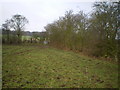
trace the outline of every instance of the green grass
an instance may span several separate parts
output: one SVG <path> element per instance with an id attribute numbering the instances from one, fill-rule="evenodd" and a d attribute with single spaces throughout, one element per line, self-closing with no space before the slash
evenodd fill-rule
<path id="1" fill-rule="evenodd" d="M 3 73 L 3 88 L 29 88 L 117 88 L 118 86 L 118 65 L 107 61 L 93 59 L 88 57 L 82 56 L 76 53 L 68 51 L 65 51 L 53 48 L 41 46 L 34 46 L 25 46 L 7 45 L 3 45 Z"/>
<path id="2" fill-rule="evenodd" d="M 31 36 L 22 36 L 22 40 L 30 40 L 31 38 Z"/>

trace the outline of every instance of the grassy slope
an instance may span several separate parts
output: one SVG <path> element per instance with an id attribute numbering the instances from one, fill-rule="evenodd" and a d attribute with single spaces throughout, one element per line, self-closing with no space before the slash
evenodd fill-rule
<path id="1" fill-rule="evenodd" d="M 43 88 L 46 87 L 68 87 L 72 88 L 74 87 L 87 88 L 91 87 L 92 88 L 98 87 L 99 88 L 106 87 L 104 88 L 111 87 L 118 87 L 117 81 L 118 77 L 118 66 L 115 64 L 110 63 L 110 62 L 92 59 L 84 56 L 80 56 L 80 55 L 73 52 L 60 50 L 52 48 L 41 48 L 41 46 L 36 46 L 38 47 L 32 46 L 10 46 L 4 45 L 3 48 L 3 87 L 28 87 L 26 88 L 39 87 Z"/>

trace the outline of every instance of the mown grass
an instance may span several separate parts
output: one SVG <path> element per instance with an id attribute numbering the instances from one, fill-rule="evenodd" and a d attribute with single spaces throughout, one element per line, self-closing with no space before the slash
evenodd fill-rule
<path id="1" fill-rule="evenodd" d="M 53 48 L 41 46 L 42 45 L 32 46 L 27 46 L 7 45 L 3 45 L 3 71 L 3 88 L 117 88 L 118 86 L 118 68 L 117 64 L 111 63 L 112 62 L 98 60 L 86 57 L 73 52 L 61 50 Z"/>

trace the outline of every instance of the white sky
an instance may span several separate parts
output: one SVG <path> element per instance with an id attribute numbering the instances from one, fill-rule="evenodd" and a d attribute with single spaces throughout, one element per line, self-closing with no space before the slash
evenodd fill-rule
<path id="1" fill-rule="evenodd" d="M 72 10 L 73 10 L 74 14 L 75 13 L 79 11 L 82 10 L 86 13 L 90 13 L 92 9 L 92 5 L 94 1 L 97 1 L 95 0 L 82 0 L 84 1 L 78 0 L 1 0 L 0 3 L 0 25 L 2 25 L 6 19 L 10 19 L 13 15 L 18 14 L 25 16 L 29 21 L 29 23 L 26 27 L 25 31 L 44 31 L 44 26 L 48 25 L 47 24 L 52 22 L 58 19 L 59 19 L 60 16 L 64 16 L 65 12 L 65 11 Z"/>

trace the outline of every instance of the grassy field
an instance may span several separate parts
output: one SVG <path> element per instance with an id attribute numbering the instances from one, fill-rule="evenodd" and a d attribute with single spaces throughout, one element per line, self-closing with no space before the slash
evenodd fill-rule
<path id="1" fill-rule="evenodd" d="M 25 40 L 30 40 L 32 36 L 22 36 L 22 41 Z"/>
<path id="2" fill-rule="evenodd" d="M 57 49 L 51 47 L 43 46 L 34 46 L 36 45 L 31 46 L 27 46 L 7 45 L 3 45 L 3 73 L 3 88 L 51 88 L 117 88 L 118 86 L 118 65 L 107 61 L 92 59 L 78 54 L 70 51 L 66 51 Z"/>

